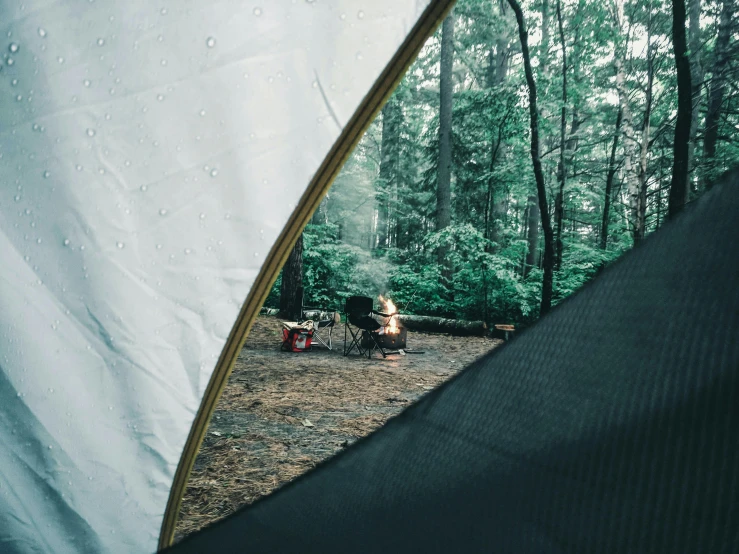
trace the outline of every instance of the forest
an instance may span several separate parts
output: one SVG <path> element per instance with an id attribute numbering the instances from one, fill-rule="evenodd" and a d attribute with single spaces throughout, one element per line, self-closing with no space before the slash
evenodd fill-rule
<path id="1" fill-rule="evenodd" d="M 721 174 L 739 162 L 739 23 L 736 0 L 534 0 L 460 0 L 428 43 L 359 143 L 294 248 L 265 305 L 291 313 L 302 300 L 307 305 L 340 308 L 348 295 L 390 296 L 402 312 L 526 326 L 588 282 L 603 269 L 711 188 Z"/>

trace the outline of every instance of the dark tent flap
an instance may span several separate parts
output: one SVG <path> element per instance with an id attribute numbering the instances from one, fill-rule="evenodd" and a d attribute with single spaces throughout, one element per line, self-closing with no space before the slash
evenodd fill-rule
<path id="1" fill-rule="evenodd" d="M 384 428 L 285 488 L 173 547 L 172 552 L 457 552 L 738 552 L 739 546 L 739 250 L 735 223 L 739 209 L 739 175 L 735 173 L 723 187 L 718 187 L 645 242 L 527 332 L 476 363 L 388 423 Z"/>

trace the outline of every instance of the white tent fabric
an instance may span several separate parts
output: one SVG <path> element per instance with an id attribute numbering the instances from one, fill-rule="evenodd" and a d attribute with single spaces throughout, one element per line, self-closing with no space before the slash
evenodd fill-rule
<path id="1" fill-rule="evenodd" d="M 107 0 L 1 0 L 2 67 L 0 71 L 0 363 L 0 551 L 5 552 L 154 552 L 174 472 L 210 375 L 241 306 L 268 253 L 318 167 L 350 117 L 427 6 L 428 0 L 213 0 Z"/>

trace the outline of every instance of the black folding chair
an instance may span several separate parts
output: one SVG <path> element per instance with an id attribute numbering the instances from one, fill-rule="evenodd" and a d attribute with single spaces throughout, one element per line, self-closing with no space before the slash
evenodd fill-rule
<path id="1" fill-rule="evenodd" d="M 373 298 L 361 296 L 352 296 L 346 299 L 344 311 L 346 315 L 344 350 L 344 356 L 348 355 L 355 347 L 361 356 L 366 353 L 369 359 L 372 355 L 372 350 L 376 347 L 385 359 L 386 353 L 377 340 L 378 330 L 383 326 L 372 317 L 373 314 L 388 317 L 390 315 L 373 310 Z M 366 338 L 367 348 L 362 347 L 362 337 Z M 352 337 L 347 348 L 347 331 Z"/>

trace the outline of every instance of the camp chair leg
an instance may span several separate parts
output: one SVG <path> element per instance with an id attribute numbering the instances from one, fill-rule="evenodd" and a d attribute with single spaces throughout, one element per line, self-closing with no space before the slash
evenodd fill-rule
<path id="1" fill-rule="evenodd" d="M 383 358 L 388 357 L 384 349 L 377 340 L 377 334 L 371 331 L 365 331 L 369 337 L 369 345 L 366 350 L 369 360 L 372 356 L 372 351 L 376 348 L 379 350 Z"/>
<path id="2" fill-rule="evenodd" d="M 319 332 L 319 330 L 314 330 L 313 339 L 321 344 L 330 350 L 332 350 L 332 336 L 333 326 L 325 327 L 326 331 L 326 336 L 328 343 Z"/>
<path id="3" fill-rule="evenodd" d="M 348 325 L 345 325 L 345 332 L 344 356 L 346 356 L 356 347 L 360 355 L 364 355 L 366 351 L 361 346 L 360 340 L 362 335 L 359 329 L 356 334 Z M 346 333 L 347 329 L 352 337 L 348 347 L 346 345 L 347 338 Z"/>

